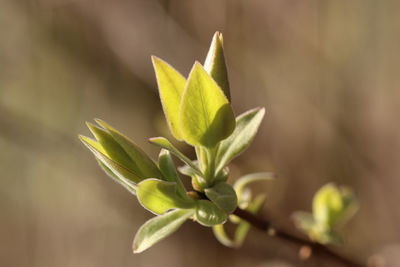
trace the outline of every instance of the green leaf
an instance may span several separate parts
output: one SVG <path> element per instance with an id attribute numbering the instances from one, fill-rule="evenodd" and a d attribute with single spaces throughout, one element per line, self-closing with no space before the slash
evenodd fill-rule
<path id="1" fill-rule="evenodd" d="M 176 169 L 169 151 L 164 149 L 161 149 L 161 151 L 159 155 L 159 167 L 163 175 L 167 181 L 174 182 L 177 184 L 177 188 L 178 194 L 182 197 L 186 197 L 186 191 L 183 185 L 181 180 L 178 175 L 176 171 Z"/>
<path id="2" fill-rule="evenodd" d="M 117 176 L 114 172 L 98 159 L 97 160 L 100 166 L 107 175 L 116 182 L 121 185 L 131 193 L 131 194 L 136 195 L 136 184 L 129 180 L 124 178 L 124 179 L 121 178 Z"/>
<path id="3" fill-rule="evenodd" d="M 233 134 L 226 139 L 222 141 L 219 147 L 217 158 L 217 171 L 221 170 L 225 166 L 229 164 L 231 160 L 232 160 L 240 154 L 247 149 L 253 140 L 258 130 L 265 113 L 265 108 L 257 108 L 248 111 L 244 113 L 237 117 L 236 122 L 236 126 Z"/>
<path id="4" fill-rule="evenodd" d="M 177 157 L 182 161 L 191 167 L 198 175 L 202 176 L 202 173 L 194 163 L 176 148 L 171 144 L 169 140 L 163 137 L 156 137 L 148 139 L 151 143 L 156 145 L 169 151 Z"/>
<path id="5" fill-rule="evenodd" d="M 186 82 L 185 78 L 169 64 L 157 57 L 153 56 L 152 57 L 153 66 L 155 71 L 160 95 L 161 101 L 166 118 L 170 129 L 174 137 L 178 140 L 182 140 L 181 132 L 179 125 L 179 109 L 182 95 Z"/>
<path id="6" fill-rule="evenodd" d="M 246 187 L 250 184 L 259 181 L 265 181 L 269 180 L 274 179 L 274 174 L 269 172 L 261 172 L 259 173 L 254 173 L 243 176 L 236 181 L 233 186 L 236 192 L 238 199 L 238 203 L 241 208 L 246 208 L 249 203 L 251 196 L 251 195 L 250 191 L 246 190 Z"/>
<path id="7" fill-rule="evenodd" d="M 136 192 L 138 200 L 143 207 L 156 214 L 163 214 L 169 210 L 178 208 L 183 209 L 193 208 L 195 205 L 194 201 L 188 197 L 184 199 L 177 194 L 177 187 L 176 183 L 168 182 L 163 181 L 155 179 L 146 179 L 138 184 Z"/>
<path id="8" fill-rule="evenodd" d="M 108 132 L 112 137 L 123 149 L 129 156 L 131 160 L 135 163 L 135 167 L 137 167 L 137 173 L 143 178 L 158 178 L 162 179 L 163 177 L 159 170 L 157 166 L 149 156 L 140 148 L 132 141 L 127 137 L 112 127 L 102 120 L 96 119 L 95 121 L 101 126 L 108 131 Z"/>
<path id="9" fill-rule="evenodd" d="M 134 163 L 126 152 L 117 141 L 115 141 L 111 134 L 105 130 L 98 127 L 88 122 L 87 125 L 90 130 L 96 138 L 98 142 L 106 152 L 109 158 L 130 170 L 133 170 L 140 178 L 140 173 L 138 167 L 135 162 Z"/>
<path id="10" fill-rule="evenodd" d="M 121 179 L 127 179 L 132 181 L 135 183 L 137 183 L 144 179 L 141 179 L 135 172 L 129 169 L 115 161 L 110 158 L 107 153 L 101 145 L 96 141 L 87 137 L 83 136 L 78 136 L 81 140 L 89 149 L 95 156 L 95 157 L 111 170 L 116 176 Z"/>
<path id="11" fill-rule="evenodd" d="M 212 187 L 208 188 L 207 187 L 204 191 L 207 197 L 215 204 L 220 208 L 226 212 L 231 213 L 236 209 L 237 205 L 237 198 L 236 193 L 232 186 L 224 182 L 220 182 Z"/>
<path id="12" fill-rule="evenodd" d="M 200 200 L 196 201 L 196 209 L 195 218 L 201 225 L 210 227 L 216 225 L 221 224 L 225 222 L 227 218 L 227 214 L 213 203 L 211 201 L 205 200 Z"/>
<path id="13" fill-rule="evenodd" d="M 196 62 L 191 70 L 182 98 L 179 117 L 181 132 L 184 140 L 188 143 L 194 146 L 204 146 L 210 148 L 214 147 L 217 143 L 226 138 L 232 133 L 235 127 L 235 121 L 233 112 L 228 100 L 221 89 L 203 68 L 200 63 Z"/>
<path id="14" fill-rule="evenodd" d="M 223 91 L 225 95 L 230 102 L 231 95 L 230 97 L 230 90 L 229 86 L 228 73 L 225 61 L 223 45 L 223 37 L 220 32 L 216 32 L 213 37 L 212 42 L 205 61 L 204 66 L 205 69 L 217 83 Z"/>
<path id="15" fill-rule="evenodd" d="M 175 210 L 153 218 L 142 225 L 136 234 L 133 243 L 133 252 L 138 253 L 142 252 L 173 233 L 190 217 L 194 214 L 194 210 Z"/>

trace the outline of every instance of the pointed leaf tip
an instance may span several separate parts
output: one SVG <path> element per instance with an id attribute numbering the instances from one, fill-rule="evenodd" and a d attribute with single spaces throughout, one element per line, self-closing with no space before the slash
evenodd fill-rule
<path id="1" fill-rule="evenodd" d="M 221 88 L 226 96 L 230 100 L 230 89 L 228 77 L 228 73 L 226 64 L 225 60 L 223 44 L 223 37 L 221 32 L 217 31 L 214 35 L 211 44 L 205 61 L 204 66 L 206 70 L 217 83 Z"/>

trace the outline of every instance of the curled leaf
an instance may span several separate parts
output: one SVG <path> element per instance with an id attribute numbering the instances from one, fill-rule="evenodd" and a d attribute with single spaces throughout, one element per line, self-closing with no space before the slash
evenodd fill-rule
<path id="1" fill-rule="evenodd" d="M 259 181 L 265 181 L 273 179 L 275 177 L 273 173 L 267 172 L 261 172 L 259 173 L 254 173 L 243 176 L 236 181 L 233 186 L 236 192 L 238 199 L 238 203 L 241 208 L 246 208 L 250 201 L 251 197 L 251 193 L 248 189 L 247 191 L 246 188 L 249 184 Z"/>

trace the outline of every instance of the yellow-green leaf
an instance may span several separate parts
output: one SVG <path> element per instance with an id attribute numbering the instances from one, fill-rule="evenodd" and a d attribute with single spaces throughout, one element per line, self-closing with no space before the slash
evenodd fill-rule
<path id="1" fill-rule="evenodd" d="M 349 188 L 342 186 L 338 187 L 332 183 L 330 183 L 320 188 L 314 197 L 313 202 L 313 215 L 315 220 L 318 225 L 323 225 L 328 229 L 335 227 L 338 223 L 343 221 L 353 215 L 357 209 L 358 205 L 353 193 Z"/>
<path id="2" fill-rule="evenodd" d="M 180 127 L 183 138 L 186 142 L 194 146 L 204 146 L 210 148 L 214 147 L 217 143 L 226 138 L 232 133 L 235 127 L 235 120 L 233 112 L 229 102 L 222 90 L 204 69 L 200 63 L 196 62 L 191 70 L 182 98 L 179 115 Z"/>
<path id="3" fill-rule="evenodd" d="M 95 156 L 95 157 L 111 170 L 113 173 L 121 179 L 127 179 L 132 181 L 136 183 L 140 182 L 142 179 L 132 170 L 111 159 L 110 157 L 103 148 L 98 142 L 90 138 L 83 136 L 78 136 L 81 140 L 89 149 Z"/>
<path id="4" fill-rule="evenodd" d="M 179 126 L 179 109 L 181 101 L 182 93 L 183 93 L 186 81 L 184 77 L 170 65 L 164 61 L 157 57 L 152 56 L 153 65 L 156 75 L 159 91 L 161 101 L 166 118 L 170 129 L 174 137 L 178 140 L 182 140 L 181 132 Z"/>
<path id="5" fill-rule="evenodd" d="M 313 202 L 313 212 L 314 218 L 318 224 L 326 225 L 330 227 L 334 226 L 335 223 L 340 216 L 343 208 L 343 203 L 339 189 L 333 184 L 329 183 L 318 190 L 314 197 Z"/>
<path id="6" fill-rule="evenodd" d="M 137 168 L 137 173 L 143 178 L 158 178 L 162 179 L 163 177 L 157 166 L 149 156 L 131 140 L 123 134 L 102 120 L 96 119 L 95 121 L 108 132 L 111 136 L 122 148 L 130 158 L 135 164 L 134 166 Z"/>
<path id="7" fill-rule="evenodd" d="M 135 162 L 131 159 L 127 153 L 121 146 L 117 141 L 115 141 L 111 134 L 105 130 L 98 127 L 90 123 L 86 123 L 88 127 L 109 157 L 109 158 L 123 166 L 129 169 L 134 170 L 137 175 L 140 176 L 140 173 L 138 167 Z"/>
<path id="8" fill-rule="evenodd" d="M 143 207 L 156 214 L 162 214 L 169 210 L 179 208 L 183 209 L 194 208 L 194 200 L 187 198 L 184 199 L 177 194 L 177 187 L 176 183 L 171 182 L 167 182 L 155 179 L 146 179 L 139 183 L 136 190 L 137 197 L 140 203 Z"/>

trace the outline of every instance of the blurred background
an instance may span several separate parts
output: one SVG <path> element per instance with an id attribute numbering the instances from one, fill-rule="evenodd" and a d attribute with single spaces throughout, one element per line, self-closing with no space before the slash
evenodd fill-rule
<path id="1" fill-rule="evenodd" d="M 257 186 L 258 191 L 266 191 L 269 197 L 263 212 L 274 218 L 277 223 L 294 232 L 291 215 L 295 210 L 310 210 L 313 193 L 321 186 L 330 181 L 353 187 L 362 207 L 341 232 L 346 241 L 345 246 L 333 248 L 358 260 L 367 259 L 379 266 L 400 266 L 400 123 L 400 72 L 400 20 L 398 14 L 400 2 L 395 0 L 329 0 L 323 1 L 261 0 L 187 1 L 168 0 L 1 0 L 0 5 L 0 135 L 0 239 L 0 266 L 58 266 L 166 266 L 338 266 L 318 258 L 304 263 L 298 262 L 296 248 L 253 230 L 242 248 L 235 250 L 223 247 L 214 238 L 210 230 L 188 221 L 176 234 L 142 254 L 132 255 L 131 245 L 136 229 L 152 215 L 145 211 L 129 193 L 106 177 L 90 153 L 78 140 L 77 134 L 90 135 L 84 123 L 97 117 L 103 119 L 132 138 L 155 158 L 159 150 L 147 143 L 147 138 L 167 134 L 150 59 L 152 53 L 166 60 L 186 76 L 195 60 L 204 61 L 213 33 L 217 30 L 223 31 L 230 77 L 233 103 L 236 115 L 256 106 L 266 106 L 267 114 L 255 142 L 245 154 L 233 163 L 231 181 L 248 172 L 273 171 L 280 177 L 276 181 Z M 193 156 L 191 148 L 181 144 L 180 149 Z"/>

